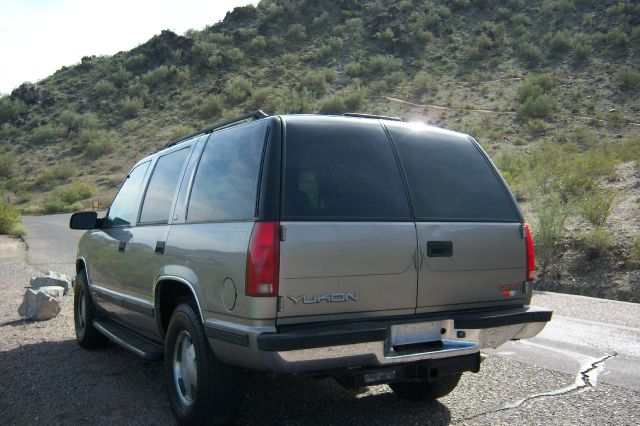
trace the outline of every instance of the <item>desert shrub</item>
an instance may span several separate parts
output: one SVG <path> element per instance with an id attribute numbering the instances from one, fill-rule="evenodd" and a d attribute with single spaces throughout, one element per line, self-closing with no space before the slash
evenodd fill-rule
<path id="1" fill-rule="evenodd" d="M 614 29 L 604 34 L 599 37 L 601 41 L 617 49 L 625 49 L 628 45 L 630 41 L 628 36 L 622 29 L 618 28 L 614 28 Z"/>
<path id="2" fill-rule="evenodd" d="M 475 38 L 474 43 L 481 51 L 485 51 L 490 49 L 493 47 L 493 43 L 491 39 L 485 33 L 481 33 Z"/>
<path id="3" fill-rule="evenodd" d="M 3 123 L 0 127 L 0 139 L 7 139 L 15 137 L 21 134 L 21 129 L 9 123 Z"/>
<path id="4" fill-rule="evenodd" d="M 626 90 L 635 91 L 640 89 L 640 72 L 633 69 L 625 66 L 620 68 L 614 75 L 614 79 L 620 88 Z"/>
<path id="5" fill-rule="evenodd" d="M 260 52 L 268 46 L 268 45 L 267 41 L 265 37 L 260 35 L 255 37 L 250 41 L 248 46 L 249 50 L 253 51 L 254 52 Z"/>
<path id="6" fill-rule="evenodd" d="M 336 76 L 335 71 L 327 68 L 322 68 L 324 69 L 309 70 L 302 78 L 300 82 L 300 87 L 305 89 L 317 96 L 324 95 L 328 91 L 329 83 L 335 80 Z"/>
<path id="7" fill-rule="evenodd" d="M 24 104 L 19 100 L 12 100 L 9 96 L 5 96 L 0 98 L 0 124 L 10 122 L 15 118 L 22 112 L 24 111 Z"/>
<path id="8" fill-rule="evenodd" d="M 520 104 L 518 111 L 519 118 L 526 120 L 530 118 L 539 119 L 545 118 L 555 110 L 555 101 L 550 94 L 555 86 L 555 83 L 551 77 L 545 74 L 530 76 L 517 91 L 517 99 Z"/>
<path id="9" fill-rule="evenodd" d="M 470 0 L 452 0 L 451 3 L 451 8 L 455 11 L 456 11 L 462 10 L 468 8 L 470 4 Z"/>
<path id="10" fill-rule="evenodd" d="M 536 67 L 542 63 L 544 59 L 542 52 L 538 47 L 529 42 L 525 41 L 520 41 L 516 46 L 516 52 L 518 56 L 528 67 L 532 68 Z"/>
<path id="11" fill-rule="evenodd" d="M 93 159 L 98 158 L 109 153 L 114 151 L 115 147 L 115 143 L 110 140 L 100 142 L 91 142 L 85 146 L 84 151 L 85 155 Z"/>
<path id="12" fill-rule="evenodd" d="M 36 184 L 46 188 L 50 188 L 57 183 L 65 180 L 77 175 L 78 172 L 76 167 L 69 163 L 61 163 L 46 170 L 41 173 L 36 179 Z"/>
<path id="13" fill-rule="evenodd" d="M 174 140 L 190 134 L 194 132 L 196 130 L 192 127 L 191 127 L 184 125 L 179 125 L 172 128 L 168 138 L 168 140 L 172 141 Z"/>
<path id="14" fill-rule="evenodd" d="M 79 202 L 71 203 L 70 204 L 58 199 L 51 199 L 46 201 L 43 207 L 43 211 L 47 213 L 54 213 L 69 212 L 78 211 L 83 209 L 83 205 Z"/>
<path id="15" fill-rule="evenodd" d="M 551 53 L 555 56 L 565 52 L 570 49 L 571 45 L 571 39 L 570 35 L 568 31 L 561 31 L 556 33 L 548 39 L 548 46 Z"/>
<path id="16" fill-rule="evenodd" d="M 95 192 L 95 187 L 87 182 L 78 181 L 65 188 L 61 188 L 55 191 L 54 190 L 54 195 L 60 200 L 67 204 L 72 204 L 81 200 L 86 199 L 92 196 Z"/>
<path id="17" fill-rule="evenodd" d="M 543 120 L 534 118 L 526 119 L 525 128 L 527 133 L 533 136 L 537 136 L 542 135 L 548 130 L 550 126 Z"/>
<path id="18" fill-rule="evenodd" d="M 81 118 L 81 114 L 74 112 L 76 111 L 66 110 L 60 114 L 59 121 L 65 126 L 67 133 L 78 129 Z"/>
<path id="19" fill-rule="evenodd" d="M 247 99 L 252 94 L 253 88 L 251 81 L 241 76 L 235 76 L 229 80 L 225 86 L 224 92 L 229 103 L 232 104 L 236 104 L 241 102 Z"/>
<path id="20" fill-rule="evenodd" d="M 269 99 L 273 94 L 273 88 L 271 86 L 262 88 L 255 89 L 252 94 L 252 101 L 255 106 L 259 108 L 267 103 Z"/>
<path id="21" fill-rule="evenodd" d="M 127 71 L 121 64 L 116 71 L 111 74 L 110 79 L 116 87 L 121 88 L 126 87 L 132 75 L 129 71 Z"/>
<path id="22" fill-rule="evenodd" d="M 20 225 L 20 212 L 14 205 L 6 204 L 0 199 L 0 234 L 6 234 L 14 236 L 22 236 L 26 234 L 26 232 Z"/>
<path id="23" fill-rule="evenodd" d="M 346 65 L 345 70 L 345 74 L 353 78 L 353 77 L 357 77 L 363 75 L 365 72 L 364 66 L 360 63 L 354 62 L 355 63 L 350 63 Z"/>
<path id="24" fill-rule="evenodd" d="M 596 227 L 602 227 L 610 215 L 615 204 L 616 196 L 614 193 L 606 192 L 600 188 L 598 190 L 592 191 L 583 199 L 581 207 L 585 218 Z"/>
<path id="25" fill-rule="evenodd" d="M 273 105 L 267 107 L 268 110 L 272 110 L 278 113 L 307 113 L 314 112 L 316 108 L 316 103 L 311 93 L 306 88 L 302 88 L 301 90 L 286 89 L 282 91 L 275 97 Z"/>
<path id="26" fill-rule="evenodd" d="M 354 40 L 360 39 L 365 33 L 364 26 L 363 22 L 361 18 L 353 18 L 345 20 L 344 26 L 345 32 L 349 33 Z"/>
<path id="27" fill-rule="evenodd" d="M 427 93 L 433 94 L 435 95 L 438 91 L 439 88 L 438 83 L 434 77 L 429 74 L 422 71 L 417 73 L 414 77 L 413 81 L 415 88 L 416 93 L 419 95 L 423 95 Z"/>
<path id="28" fill-rule="evenodd" d="M 304 26 L 298 23 L 291 25 L 287 31 L 287 37 L 294 40 L 299 41 L 303 40 L 307 38 L 306 30 Z"/>
<path id="29" fill-rule="evenodd" d="M 132 97 L 127 96 L 119 103 L 118 108 L 120 115 L 125 118 L 131 118 L 136 117 L 144 106 L 144 102 L 140 98 Z"/>
<path id="30" fill-rule="evenodd" d="M 540 119 L 548 117 L 555 109 L 555 101 L 550 95 L 541 95 L 534 98 L 527 99 L 524 103 L 522 103 L 518 109 L 518 116 L 523 119 L 530 118 Z"/>
<path id="31" fill-rule="evenodd" d="M 149 71 L 142 76 L 141 79 L 144 84 L 152 90 L 166 85 L 176 79 L 177 74 L 177 70 L 175 66 L 161 65 L 154 69 Z"/>
<path id="32" fill-rule="evenodd" d="M 539 203 L 537 207 L 538 214 L 535 229 L 535 244 L 536 256 L 543 276 L 551 272 L 554 268 L 556 264 L 558 256 L 562 251 L 562 241 L 565 235 L 565 223 L 569 212 L 566 206 L 562 203 L 557 195 L 552 194 L 550 199 Z"/>
<path id="33" fill-rule="evenodd" d="M 78 134 L 75 140 L 80 144 L 84 146 L 92 142 L 99 142 L 108 139 L 108 135 L 109 135 L 107 131 L 103 129 L 82 129 Z"/>
<path id="34" fill-rule="evenodd" d="M 343 46 L 343 42 L 341 38 L 337 37 L 332 37 L 328 39 L 327 43 L 322 46 L 316 51 L 314 53 L 314 59 L 318 60 L 322 60 L 330 57 L 331 56 L 336 54 Z"/>
<path id="35" fill-rule="evenodd" d="M 345 104 L 343 97 L 338 95 L 335 95 L 328 99 L 323 101 L 320 105 L 319 112 L 325 114 L 341 114 L 347 112 L 346 102 Z"/>
<path id="36" fill-rule="evenodd" d="M 31 135 L 31 142 L 35 144 L 40 144 L 51 143 L 64 136 L 65 132 L 64 127 L 51 124 L 39 126 L 33 129 Z"/>
<path id="37" fill-rule="evenodd" d="M 146 58 L 144 54 L 138 54 L 130 57 L 126 60 L 124 65 L 126 69 L 134 72 L 139 73 L 143 71 L 146 67 Z"/>
<path id="38" fill-rule="evenodd" d="M 630 253 L 630 258 L 633 262 L 638 263 L 640 263 L 640 235 L 636 235 L 633 239 L 632 241 Z"/>
<path id="39" fill-rule="evenodd" d="M 581 241 L 583 247 L 587 255 L 590 259 L 594 259 L 606 256 L 611 250 L 611 248 L 616 244 L 615 236 L 611 231 L 600 227 L 593 230 L 585 232 L 582 236 Z"/>
<path id="40" fill-rule="evenodd" d="M 383 74 L 389 74 L 396 71 L 401 71 L 403 63 L 401 58 L 399 58 L 387 55 L 373 55 L 367 62 L 367 69 L 369 73 L 374 75 Z"/>
<path id="41" fill-rule="evenodd" d="M 16 164 L 16 160 L 14 155 L 9 153 L 0 154 L 0 178 L 11 178 L 15 173 L 17 169 Z"/>
<path id="42" fill-rule="evenodd" d="M 527 14 L 523 13 L 519 13 L 517 14 L 516 14 L 511 17 L 511 21 L 514 25 L 515 26 L 531 26 L 533 23 L 531 19 Z"/>
<path id="43" fill-rule="evenodd" d="M 116 88 L 113 83 L 107 80 L 101 80 L 95 85 L 94 90 L 97 97 L 103 99 L 107 99 L 111 97 L 116 92 Z"/>
<path id="44" fill-rule="evenodd" d="M 225 106 L 223 97 L 220 95 L 212 95 L 203 99 L 202 104 L 198 112 L 201 117 L 208 120 L 215 119 L 220 116 Z"/>

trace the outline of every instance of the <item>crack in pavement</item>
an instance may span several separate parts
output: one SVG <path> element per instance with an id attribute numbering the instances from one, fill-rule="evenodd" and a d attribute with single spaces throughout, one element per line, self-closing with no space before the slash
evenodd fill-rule
<path id="1" fill-rule="evenodd" d="M 597 385 L 597 377 L 604 367 L 604 363 L 609 359 L 619 355 L 615 352 L 599 358 L 588 362 L 584 364 L 577 374 L 573 384 L 564 388 L 527 396 L 523 398 L 496 408 L 491 409 L 463 418 L 462 421 L 470 420 L 484 415 L 506 411 L 518 408 L 525 403 L 532 400 L 556 397 L 576 393 L 580 393 L 590 389 L 594 389 Z"/>

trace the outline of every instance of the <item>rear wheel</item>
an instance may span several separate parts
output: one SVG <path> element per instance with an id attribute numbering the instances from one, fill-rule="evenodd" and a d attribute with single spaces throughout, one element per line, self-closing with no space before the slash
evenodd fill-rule
<path id="1" fill-rule="evenodd" d="M 189 303 L 180 303 L 173 312 L 168 328 L 165 346 L 165 374 L 167 379 L 169 396 L 173 411 L 180 424 L 227 424 L 232 422 L 238 411 L 242 396 L 242 385 L 243 373 L 240 368 L 224 364 L 215 357 L 208 343 L 201 320 Z"/>
<path id="2" fill-rule="evenodd" d="M 403 399 L 414 401 L 426 401 L 440 398 L 447 395 L 453 391 L 457 385 L 461 377 L 462 373 L 445 375 L 433 381 L 415 382 L 400 382 L 388 384 L 397 396 Z"/>
<path id="3" fill-rule="evenodd" d="M 98 331 L 93 325 L 93 320 L 97 317 L 96 308 L 89 293 L 84 270 L 76 277 L 76 284 L 74 290 L 74 322 L 76 335 L 76 339 L 80 346 L 85 349 L 95 349 L 105 347 L 109 342 L 108 338 Z"/>

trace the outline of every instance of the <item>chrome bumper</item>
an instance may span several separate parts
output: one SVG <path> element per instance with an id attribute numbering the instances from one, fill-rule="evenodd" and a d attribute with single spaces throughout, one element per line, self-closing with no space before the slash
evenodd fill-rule
<path id="1" fill-rule="evenodd" d="M 322 371 L 345 367 L 368 366 L 384 366 L 403 363 L 452 357 L 476 353 L 485 348 L 495 348 L 511 340 L 529 338 L 538 334 L 545 326 L 547 322 L 520 324 L 482 329 L 455 329 L 451 327 L 453 320 L 445 320 L 438 323 L 448 332 L 441 336 L 440 343 L 427 350 L 420 350 L 418 345 L 405 345 L 408 350 L 404 351 L 396 349 L 404 345 L 391 345 L 389 339 L 385 340 L 344 345 L 275 352 L 261 351 L 261 357 L 268 368 L 277 372 L 296 373 Z"/>

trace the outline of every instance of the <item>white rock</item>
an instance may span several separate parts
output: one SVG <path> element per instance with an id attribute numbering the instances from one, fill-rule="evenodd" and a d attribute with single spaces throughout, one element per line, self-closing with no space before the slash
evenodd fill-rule
<path id="1" fill-rule="evenodd" d="M 71 280 L 65 275 L 57 273 L 53 271 L 49 271 L 47 275 L 43 277 L 32 277 L 30 281 L 30 285 L 35 288 L 38 288 L 52 286 L 58 286 L 64 288 L 64 294 L 67 294 L 71 286 Z"/>
<path id="2" fill-rule="evenodd" d="M 51 319 L 59 314 L 60 310 L 60 302 L 64 289 L 58 286 L 51 286 L 39 289 L 27 289 L 24 296 L 23 301 L 18 310 L 20 316 L 28 319 L 40 321 Z"/>

